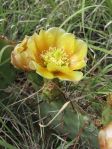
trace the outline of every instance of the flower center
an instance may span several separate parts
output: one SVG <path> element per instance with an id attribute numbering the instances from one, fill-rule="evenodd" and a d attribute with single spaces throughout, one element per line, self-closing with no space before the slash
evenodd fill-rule
<path id="1" fill-rule="evenodd" d="M 46 65 L 50 63 L 53 63 L 59 66 L 68 66 L 69 64 L 69 60 L 68 56 L 63 49 L 57 48 L 51 48 L 50 46 L 49 50 L 45 51 L 41 54 L 42 59 L 44 60 L 44 64 Z"/>

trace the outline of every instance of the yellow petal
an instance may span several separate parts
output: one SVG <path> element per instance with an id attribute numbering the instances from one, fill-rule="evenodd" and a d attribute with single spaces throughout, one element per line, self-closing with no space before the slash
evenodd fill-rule
<path id="1" fill-rule="evenodd" d="M 54 75 L 45 68 L 40 66 L 39 64 L 37 67 L 37 68 L 36 72 L 40 75 L 48 79 L 53 79 L 54 77 Z"/>
<path id="2" fill-rule="evenodd" d="M 83 73 L 78 71 L 73 71 L 69 68 L 66 66 L 64 66 L 60 67 L 62 66 L 58 66 L 55 64 L 49 63 L 47 66 L 48 71 L 53 73 L 54 76 L 58 78 L 63 80 L 78 81 L 82 79 L 83 75 Z"/>
<path id="3" fill-rule="evenodd" d="M 56 44 L 58 39 L 65 31 L 59 28 L 54 27 L 47 30 L 48 31 L 40 30 L 39 35 L 35 38 L 37 43 L 38 48 L 41 52 L 47 50 L 51 47 L 56 47 Z"/>
<path id="4" fill-rule="evenodd" d="M 36 40 L 39 51 L 42 51 L 40 52 L 47 50 L 51 47 L 54 47 L 55 45 L 55 41 L 56 43 L 55 39 L 55 35 L 52 34 L 52 33 L 42 30 L 39 32 L 38 38 L 37 36 Z"/>
<path id="5" fill-rule="evenodd" d="M 34 38 L 34 36 L 31 36 L 28 41 L 27 45 L 28 49 L 27 51 L 30 56 L 35 59 L 35 55 L 37 50 L 37 48 Z"/>
<path id="6" fill-rule="evenodd" d="M 86 58 L 87 54 L 87 44 L 83 41 L 79 39 L 78 38 L 76 45 L 77 45 L 74 53 L 74 59 L 77 61 L 81 60 Z"/>
<path id="7" fill-rule="evenodd" d="M 28 53 L 32 58 L 34 60 L 39 64 L 43 65 L 43 62 L 40 56 L 41 52 L 41 50 L 39 50 L 38 45 L 38 40 L 37 42 L 38 36 L 35 32 L 29 39 L 28 42 L 27 47 L 28 45 L 28 50 L 27 51 Z"/>
<path id="8" fill-rule="evenodd" d="M 67 54 L 72 55 L 73 54 L 76 47 L 76 40 L 74 35 L 70 33 L 66 33 L 64 34 L 59 38 L 57 43 L 57 47 L 60 48 L 64 49 L 67 53 Z"/>
<path id="9" fill-rule="evenodd" d="M 59 71 L 60 67 L 60 66 L 55 65 L 57 64 L 52 63 L 48 63 L 47 66 L 47 70 L 51 72 L 54 72 Z"/>
<path id="10" fill-rule="evenodd" d="M 40 34 L 35 37 L 35 41 L 37 44 L 38 49 L 37 47 L 37 49 L 41 52 L 47 49 L 48 48 L 46 42 L 47 36 L 46 35 L 46 31 L 42 30 L 38 33 Z"/>
<path id="11" fill-rule="evenodd" d="M 34 60 L 31 60 L 29 63 L 29 68 L 32 70 L 36 70 L 38 65 Z"/>
<path id="12" fill-rule="evenodd" d="M 70 62 L 70 66 L 72 70 L 77 70 L 81 69 L 86 66 L 86 61 L 84 60 L 79 61 L 75 61 L 75 57 L 74 59 L 73 56 Z"/>
<path id="13" fill-rule="evenodd" d="M 47 32 L 50 33 L 56 37 L 58 37 L 65 33 L 66 32 L 62 29 L 57 27 L 53 27 L 49 29 L 48 28 Z"/>
<path id="14" fill-rule="evenodd" d="M 27 44 L 29 37 L 27 36 L 26 35 L 22 42 L 18 44 L 15 48 L 17 51 L 21 52 L 26 50 L 27 48 Z"/>
<path id="15" fill-rule="evenodd" d="M 52 47 L 52 46 L 56 47 L 58 39 L 62 36 L 65 32 L 63 29 L 55 27 L 51 28 L 47 30 L 48 35 L 52 37 L 52 39 L 53 45 L 49 45 Z"/>
<path id="16" fill-rule="evenodd" d="M 68 74 L 73 71 L 71 70 L 66 66 L 59 66 L 54 63 L 48 63 L 47 66 L 48 71 L 53 72 L 51 73 L 62 72 L 66 74 Z"/>
<path id="17" fill-rule="evenodd" d="M 61 72 L 58 74 L 57 75 L 58 78 L 63 80 L 67 80 L 76 82 L 81 80 L 83 77 L 83 73 L 79 71 L 73 71 L 71 72 L 70 73 L 70 74 L 63 73 Z"/>

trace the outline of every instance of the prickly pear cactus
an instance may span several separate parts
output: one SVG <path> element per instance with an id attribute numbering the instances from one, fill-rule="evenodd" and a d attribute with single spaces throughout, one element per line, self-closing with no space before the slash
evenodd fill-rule
<path id="1" fill-rule="evenodd" d="M 84 141 L 85 143 L 90 145 L 91 143 L 91 148 L 98 149 L 98 145 L 97 138 L 98 131 L 90 119 L 90 118 L 80 112 L 78 108 L 77 110 L 75 103 L 73 101 L 72 103 L 66 99 L 64 95 L 60 90 L 58 83 L 50 81 L 46 82 L 45 80 L 44 85 L 44 87 L 43 88 L 39 95 L 40 99 L 42 101 L 39 106 L 40 108 L 40 115 L 42 119 L 42 121 L 40 121 L 40 127 L 49 127 L 53 129 L 58 133 L 65 135 L 69 138 L 73 140 L 74 138 L 79 140 L 79 139 Z M 72 108 L 75 107 L 75 109 Z M 36 88 L 37 90 L 37 87 Z"/>

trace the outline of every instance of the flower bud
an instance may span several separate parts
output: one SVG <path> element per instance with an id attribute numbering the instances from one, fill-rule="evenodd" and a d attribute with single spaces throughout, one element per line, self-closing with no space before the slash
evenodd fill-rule
<path id="1" fill-rule="evenodd" d="M 22 42 L 16 46 L 14 50 L 12 51 L 11 56 L 11 62 L 15 67 L 20 68 L 24 70 L 29 71 L 30 70 L 29 63 L 31 60 L 31 59 L 28 53 L 27 43 L 29 38 L 27 35 Z"/>
<path id="2" fill-rule="evenodd" d="M 98 136 L 99 140 L 100 149 L 112 149 L 112 122 L 108 124 L 108 125 L 101 129 Z"/>

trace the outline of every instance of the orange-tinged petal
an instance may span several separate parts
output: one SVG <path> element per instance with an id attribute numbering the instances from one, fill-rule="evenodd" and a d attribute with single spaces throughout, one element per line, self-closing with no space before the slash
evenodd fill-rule
<path id="1" fill-rule="evenodd" d="M 73 54 L 76 47 L 76 40 L 74 35 L 70 33 L 66 33 L 64 34 L 59 38 L 57 43 L 57 47 L 60 48 L 64 49 L 67 53 L 67 54 L 71 56 Z"/>
<path id="2" fill-rule="evenodd" d="M 43 62 L 40 56 L 41 52 L 38 48 L 37 44 L 38 46 L 38 43 L 36 39 L 38 38 L 38 36 L 35 32 L 29 39 L 27 44 L 28 48 L 28 50 L 27 51 L 30 56 L 31 57 L 33 57 L 31 58 L 37 62 L 37 63 L 42 64 L 43 64 Z"/>
<path id="3" fill-rule="evenodd" d="M 46 35 L 46 31 L 42 30 L 40 30 L 39 34 L 36 39 L 37 47 L 38 45 L 38 50 L 42 52 L 43 51 L 47 49 L 48 49 L 47 43 L 46 42 L 47 36 Z"/>
<path id="4" fill-rule="evenodd" d="M 53 27 L 55 28 L 51 28 L 46 31 L 42 30 L 40 30 L 39 34 L 36 38 L 37 45 L 39 50 L 39 51 L 43 52 L 41 51 L 47 50 L 51 47 L 56 47 L 56 44 L 58 39 L 65 31 L 59 28 Z"/>
<path id="5" fill-rule="evenodd" d="M 26 71 L 30 70 L 29 66 L 29 62 L 31 59 L 31 57 L 29 55 L 27 49 L 28 51 L 27 44 L 29 37 L 27 36 L 25 36 L 24 40 L 15 47 L 11 54 L 11 62 L 15 67 L 20 68 L 24 70 L 28 70 Z"/>
<path id="6" fill-rule="evenodd" d="M 99 141 L 100 149 L 107 149 L 105 148 L 106 146 L 105 133 L 105 131 L 104 130 L 100 130 L 99 134 L 98 138 L 99 136 Z"/>
<path id="7" fill-rule="evenodd" d="M 43 51 L 47 50 L 51 47 L 54 46 L 54 36 L 51 36 L 53 35 L 43 30 L 40 30 L 39 34 L 36 39 L 37 46 L 39 51 L 43 52 Z"/>
<path id="8" fill-rule="evenodd" d="M 109 123 L 109 124 L 102 129 L 100 131 L 98 135 L 99 141 L 100 149 L 112 149 L 112 122 Z"/>
<path id="9" fill-rule="evenodd" d="M 54 75 L 45 68 L 40 66 L 41 65 L 38 65 L 36 71 L 38 74 L 48 79 L 53 79 L 54 77 Z"/>
<path id="10" fill-rule="evenodd" d="M 14 50 L 11 55 L 11 62 L 15 67 L 20 68 L 27 71 L 31 70 L 29 66 L 29 63 L 30 59 L 25 52 L 24 52 L 20 54 L 18 53 L 14 53 Z"/>
<path id="11" fill-rule="evenodd" d="M 27 44 L 29 37 L 30 36 L 25 36 L 25 37 L 22 42 L 18 44 L 18 45 L 14 48 L 20 52 L 25 51 L 27 48 Z"/>
<path id="12" fill-rule="evenodd" d="M 37 51 L 37 53 L 41 53 L 46 50 L 48 50 L 49 46 L 48 42 L 50 39 L 49 40 L 50 36 L 49 38 L 48 35 L 46 31 L 42 30 L 40 30 L 39 34 L 35 34 L 37 33 L 33 34 L 32 38 L 33 40 L 33 41 L 35 44 Z M 51 42 L 52 44 L 52 40 L 51 38 Z"/>

